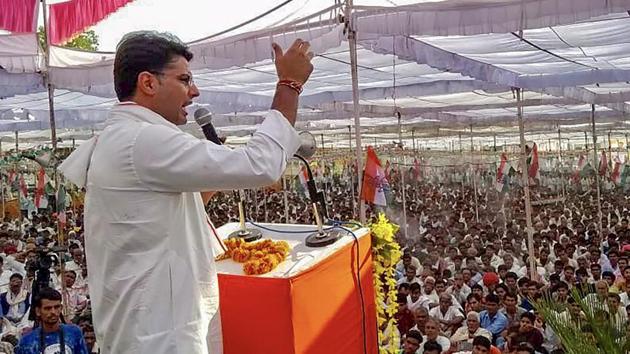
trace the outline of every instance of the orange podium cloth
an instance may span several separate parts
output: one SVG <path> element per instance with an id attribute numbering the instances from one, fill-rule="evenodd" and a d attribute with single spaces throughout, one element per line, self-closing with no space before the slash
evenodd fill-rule
<path id="1" fill-rule="evenodd" d="M 308 234 L 287 234 L 263 232 L 263 238 L 288 241 L 293 248 L 287 260 L 272 272 L 261 276 L 248 276 L 237 274 L 239 264 L 221 266 L 224 261 L 217 262 L 219 285 L 221 321 L 222 325 L 224 354 L 360 354 L 365 353 L 378 354 L 376 313 L 371 250 L 371 239 L 368 228 L 355 231 L 359 239 L 360 284 L 363 291 L 363 307 L 357 279 L 357 246 L 349 233 L 326 250 L 307 248 L 303 242 Z M 264 225 L 276 229 L 280 227 L 313 230 L 314 226 L 282 225 Z M 218 229 L 223 238 L 237 227 L 234 223 Z M 307 259 L 307 265 L 299 266 L 300 261 L 295 258 Z M 230 231 L 221 230 L 227 226 Z"/>

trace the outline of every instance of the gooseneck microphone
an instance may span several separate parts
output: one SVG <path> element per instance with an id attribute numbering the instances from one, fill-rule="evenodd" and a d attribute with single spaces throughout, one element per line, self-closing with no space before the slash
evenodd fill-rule
<path id="1" fill-rule="evenodd" d="M 223 144 L 221 140 L 218 136 L 212 124 L 212 113 L 207 109 L 202 107 L 198 109 L 194 112 L 194 119 L 201 128 L 206 139 L 218 145 L 222 145 Z"/>

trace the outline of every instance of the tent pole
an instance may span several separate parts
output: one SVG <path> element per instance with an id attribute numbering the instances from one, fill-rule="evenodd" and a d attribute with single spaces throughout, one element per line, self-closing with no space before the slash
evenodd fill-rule
<path id="1" fill-rule="evenodd" d="M 354 182 L 353 170 L 350 170 L 350 181 L 351 191 L 352 199 L 351 197 L 352 203 L 352 211 L 353 217 L 356 216 L 356 204 Z M 350 152 L 352 152 L 352 142 L 351 127 L 350 125 L 348 126 L 349 132 L 349 144 Z"/>
<path id="2" fill-rule="evenodd" d="M 50 48 L 49 23 L 47 16 L 47 5 L 46 0 L 42 0 L 43 10 L 44 31 L 44 35 L 46 39 L 45 48 L 45 65 L 46 70 L 44 74 L 44 78 L 47 89 L 48 95 L 49 115 L 50 119 L 51 139 L 53 150 L 53 154 L 55 153 L 57 148 L 56 127 L 54 107 L 54 89 L 53 85 L 51 81 L 49 68 L 50 54 Z"/>
<path id="3" fill-rule="evenodd" d="M 347 27 L 350 56 L 352 83 L 355 130 L 356 152 L 357 174 L 357 181 L 359 201 L 359 217 L 362 224 L 366 223 L 366 216 L 365 203 L 361 200 L 360 195 L 362 184 L 362 174 L 363 170 L 362 165 L 362 156 L 361 132 L 359 104 L 358 71 L 356 33 L 351 19 L 353 8 L 353 0 L 347 0 L 346 4 L 345 15 Z"/>
<path id="4" fill-rule="evenodd" d="M 534 280 L 537 279 L 537 269 L 534 253 L 532 217 L 532 209 L 530 195 L 529 177 L 527 160 L 526 143 L 524 133 L 523 108 L 521 96 L 522 92 L 522 88 L 516 88 L 517 106 L 517 111 L 519 126 L 520 140 L 521 154 L 520 159 L 522 171 L 521 174 L 524 192 L 525 212 L 526 212 L 527 244 L 530 273 L 530 279 Z"/>
<path id="5" fill-rule="evenodd" d="M 595 105 L 591 103 L 591 115 L 593 147 L 593 152 L 595 175 L 596 188 L 597 196 L 598 218 L 598 229 L 601 234 L 602 229 L 601 218 L 602 218 L 601 201 L 600 181 L 599 170 L 599 166 L 597 154 L 597 138 L 595 120 Z"/>
<path id="6" fill-rule="evenodd" d="M 285 175 L 284 174 L 282 178 L 283 188 L 284 210 L 285 218 L 285 223 L 287 224 L 291 223 L 289 221 L 289 212 L 288 197 L 287 182 L 287 178 L 289 178 Z"/>
<path id="7" fill-rule="evenodd" d="M 588 132 L 584 131 L 585 147 L 585 149 L 588 153 L 588 142 L 587 133 Z"/>
<path id="8" fill-rule="evenodd" d="M 18 132 L 16 129 L 15 134 L 15 145 L 16 153 L 20 152 L 19 151 L 19 141 Z"/>
<path id="9" fill-rule="evenodd" d="M 477 187 L 474 168 L 473 165 L 474 148 L 473 141 L 473 126 L 471 123 L 470 128 L 471 151 L 470 162 L 470 166 L 471 176 L 473 184 L 473 189 L 475 201 L 475 210 L 476 220 L 477 224 L 479 222 L 478 201 L 477 191 Z"/>
<path id="10" fill-rule="evenodd" d="M 560 173 L 561 179 L 560 177 L 562 193 L 562 198 L 566 198 L 565 193 L 566 193 L 565 188 L 564 178 L 562 174 L 564 172 L 563 165 L 562 155 L 561 132 L 560 128 L 558 128 L 558 160 L 560 167 L 561 175 Z"/>
<path id="11" fill-rule="evenodd" d="M 405 237 L 405 239 L 408 239 L 407 217 L 406 210 L 406 199 L 405 176 L 405 171 L 401 175 L 402 204 L 403 208 L 402 215 L 402 220 L 403 234 Z M 403 169 L 405 169 L 406 160 L 402 138 L 401 117 L 400 112 L 396 112 L 398 119 L 398 127 L 399 143 L 399 147 L 402 153 L 402 157 Z"/>

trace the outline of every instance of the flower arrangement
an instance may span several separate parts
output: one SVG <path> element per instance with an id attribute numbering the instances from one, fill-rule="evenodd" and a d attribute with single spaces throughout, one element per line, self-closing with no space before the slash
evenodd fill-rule
<path id="1" fill-rule="evenodd" d="M 256 275 L 268 273 L 277 267 L 280 263 L 284 261 L 289 252 L 290 248 L 289 244 L 285 241 L 273 241 L 269 239 L 262 240 L 258 242 L 247 243 L 242 238 L 231 238 L 224 241 L 227 250 L 226 254 L 235 261 L 243 264 L 243 270 L 246 275 Z"/>
<path id="2" fill-rule="evenodd" d="M 402 254 L 400 248 L 394 237 L 399 227 L 388 220 L 383 213 L 379 215 L 375 222 L 370 225 L 373 246 L 372 250 L 374 262 L 374 277 L 376 297 L 377 315 L 378 326 L 379 330 L 378 337 L 380 345 L 379 354 L 393 354 L 398 353 L 400 345 L 400 338 L 395 335 L 396 323 L 395 315 L 398 309 L 396 301 L 397 299 L 397 292 L 395 276 L 395 266 L 400 259 Z"/>

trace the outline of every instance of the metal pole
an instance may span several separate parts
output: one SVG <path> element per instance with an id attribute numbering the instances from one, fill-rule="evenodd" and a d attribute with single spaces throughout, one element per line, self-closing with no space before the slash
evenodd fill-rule
<path id="1" fill-rule="evenodd" d="M 352 203 L 352 210 L 353 218 L 356 214 L 356 201 L 355 197 L 354 178 L 354 174 L 353 176 L 354 171 L 350 170 L 350 179 L 351 193 L 352 199 L 351 197 Z M 351 127 L 350 125 L 348 126 L 349 132 L 349 140 L 350 152 L 352 149 L 352 142 Z"/>
<path id="2" fill-rule="evenodd" d="M 625 136 L 626 148 L 627 157 L 630 157 L 630 147 L 628 145 L 628 135 L 626 132 Z M 627 158 L 626 161 L 628 160 Z"/>
<path id="3" fill-rule="evenodd" d="M 562 154 L 561 131 L 558 127 L 558 159 L 561 173 L 560 177 L 562 193 L 562 197 L 566 199 L 565 192 L 566 194 L 565 188 L 564 177 L 562 174 L 564 172 L 563 165 Z"/>
<path id="4" fill-rule="evenodd" d="M 287 176 L 283 175 L 282 179 L 283 185 L 283 193 L 284 205 L 285 223 L 289 224 L 289 211 L 288 198 L 287 181 Z"/>
<path id="5" fill-rule="evenodd" d="M 416 148 L 415 133 L 415 129 L 412 129 L 412 139 L 413 151 L 415 157 L 416 152 Z"/>
<path id="6" fill-rule="evenodd" d="M 356 152 L 357 174 L 357 185 L 360 192 L 356 193 L 360 196 L 362 177 L 362 155 L 361 132 L 359 103 L 358 71 L 356 33 L 352 22 L 353 0 L 347 0 L 346 4 L 345 15 L 347 23 L 349 49 L 350 51 L 351 73 L 352 81 L 353 101 L 355 130 Z M 365 203 L 359 198 L 359 215 L 361 224 L 366 222 L 365 207 Z"/>
<path id="7" fill-rule="evenodd" d="M 611 133 L 609 130 L 608 135 L 608 148 L 609 156 L 608 163 L 611 164 L 612 164 L 613 157 L 612 156 L 611 136 Z"/>
<path id="8" fill-rule="evenodd" d="M 599 166 L 597 154 L 597 138 L 595 120 L 595 105 L 591 103 L 591 117 L 592 129 L 593 149 L 593 153 L 595 174 L 596 188 L 597 196 L 598 218 L 598 225 L 600 234 L 602 230 L 601 217 L 602 219 L 601 200 L 600 181 L 599 170 Z"/>
<path id="9" fill-rule="evenodd" d="M 19 141 L 18 132 L 16 129 L 15 134 L 15 145 L 16 153 L 20 152 L 19 151 Z"/>
<path id="10" fill-rule="evenodd" d="M 405 177 L 406 161 L 402 139 L 401 116 L 399 112 L 397 112 L 398 120 L 398 124 L 399 146 L 402 152 L 403 166 L 403 171 L 401 175 L 402 206 L 403 204 L 402 218 L 403 234 L 407 240 L 408 236 L 407 219 L 406 208 L 406 194 Z"/>
<path id="11" fill-rule="evenodd" d="M 475 203 L 475 209 L 476 221 L 479 222 L 478 201 L 477 191 L 477 187 L 475 175 L 475 171 L 473 165 L 474 148 L 473 139 L 473 126 L 471 123 L 470 128 L 471 152 L 470 161 L 470 166 L 471 176 L 473 184 L 473 188 Z"/>
<path id="12" fill-rule="evenodd" d="M 588 132 L 584 131 L 585 145 L 585 150 L 588 151 L 588 142 L 587 133 Z"/>
<path id="13" fill-rule="evenodd" d="M 529 180 L 527 160 L 526 143 L 524 133 L 523 110 L 521 97 L 522 91 L 520 88 L 516 88 L 517 106 L 517 111 L 519 126 L 521 152 L 522 182 L 523 183 L 526 220 L 527 242 L 529 264 L 530 270 L 530 279 L 537 279 L 537 273 L 536 260 L 534 254 L 534 252 L 532 218 L 532 211 L 530 195 Z"/>
<path id="14" fill-rule="evenodd" d="M 47 13 L 47 5 L 46 0 L 42 0 L 43 8 L 43 18 L 44 24 L 43 29 L 46 40 L 44 46 L 46 70 L 44 73 L 44 81 L 46 85 L 48 94 L 49 113 L 51 134 L 51 139 L 53 150 L 53 154 L 56 152 L 57 146 L 56 127 L 54 105 L 54 89 L 53 85 L 51 81 L 49 68 L 50 54 L 50 44 L 49 27 L 48 29 L 49 23 Z"/>

